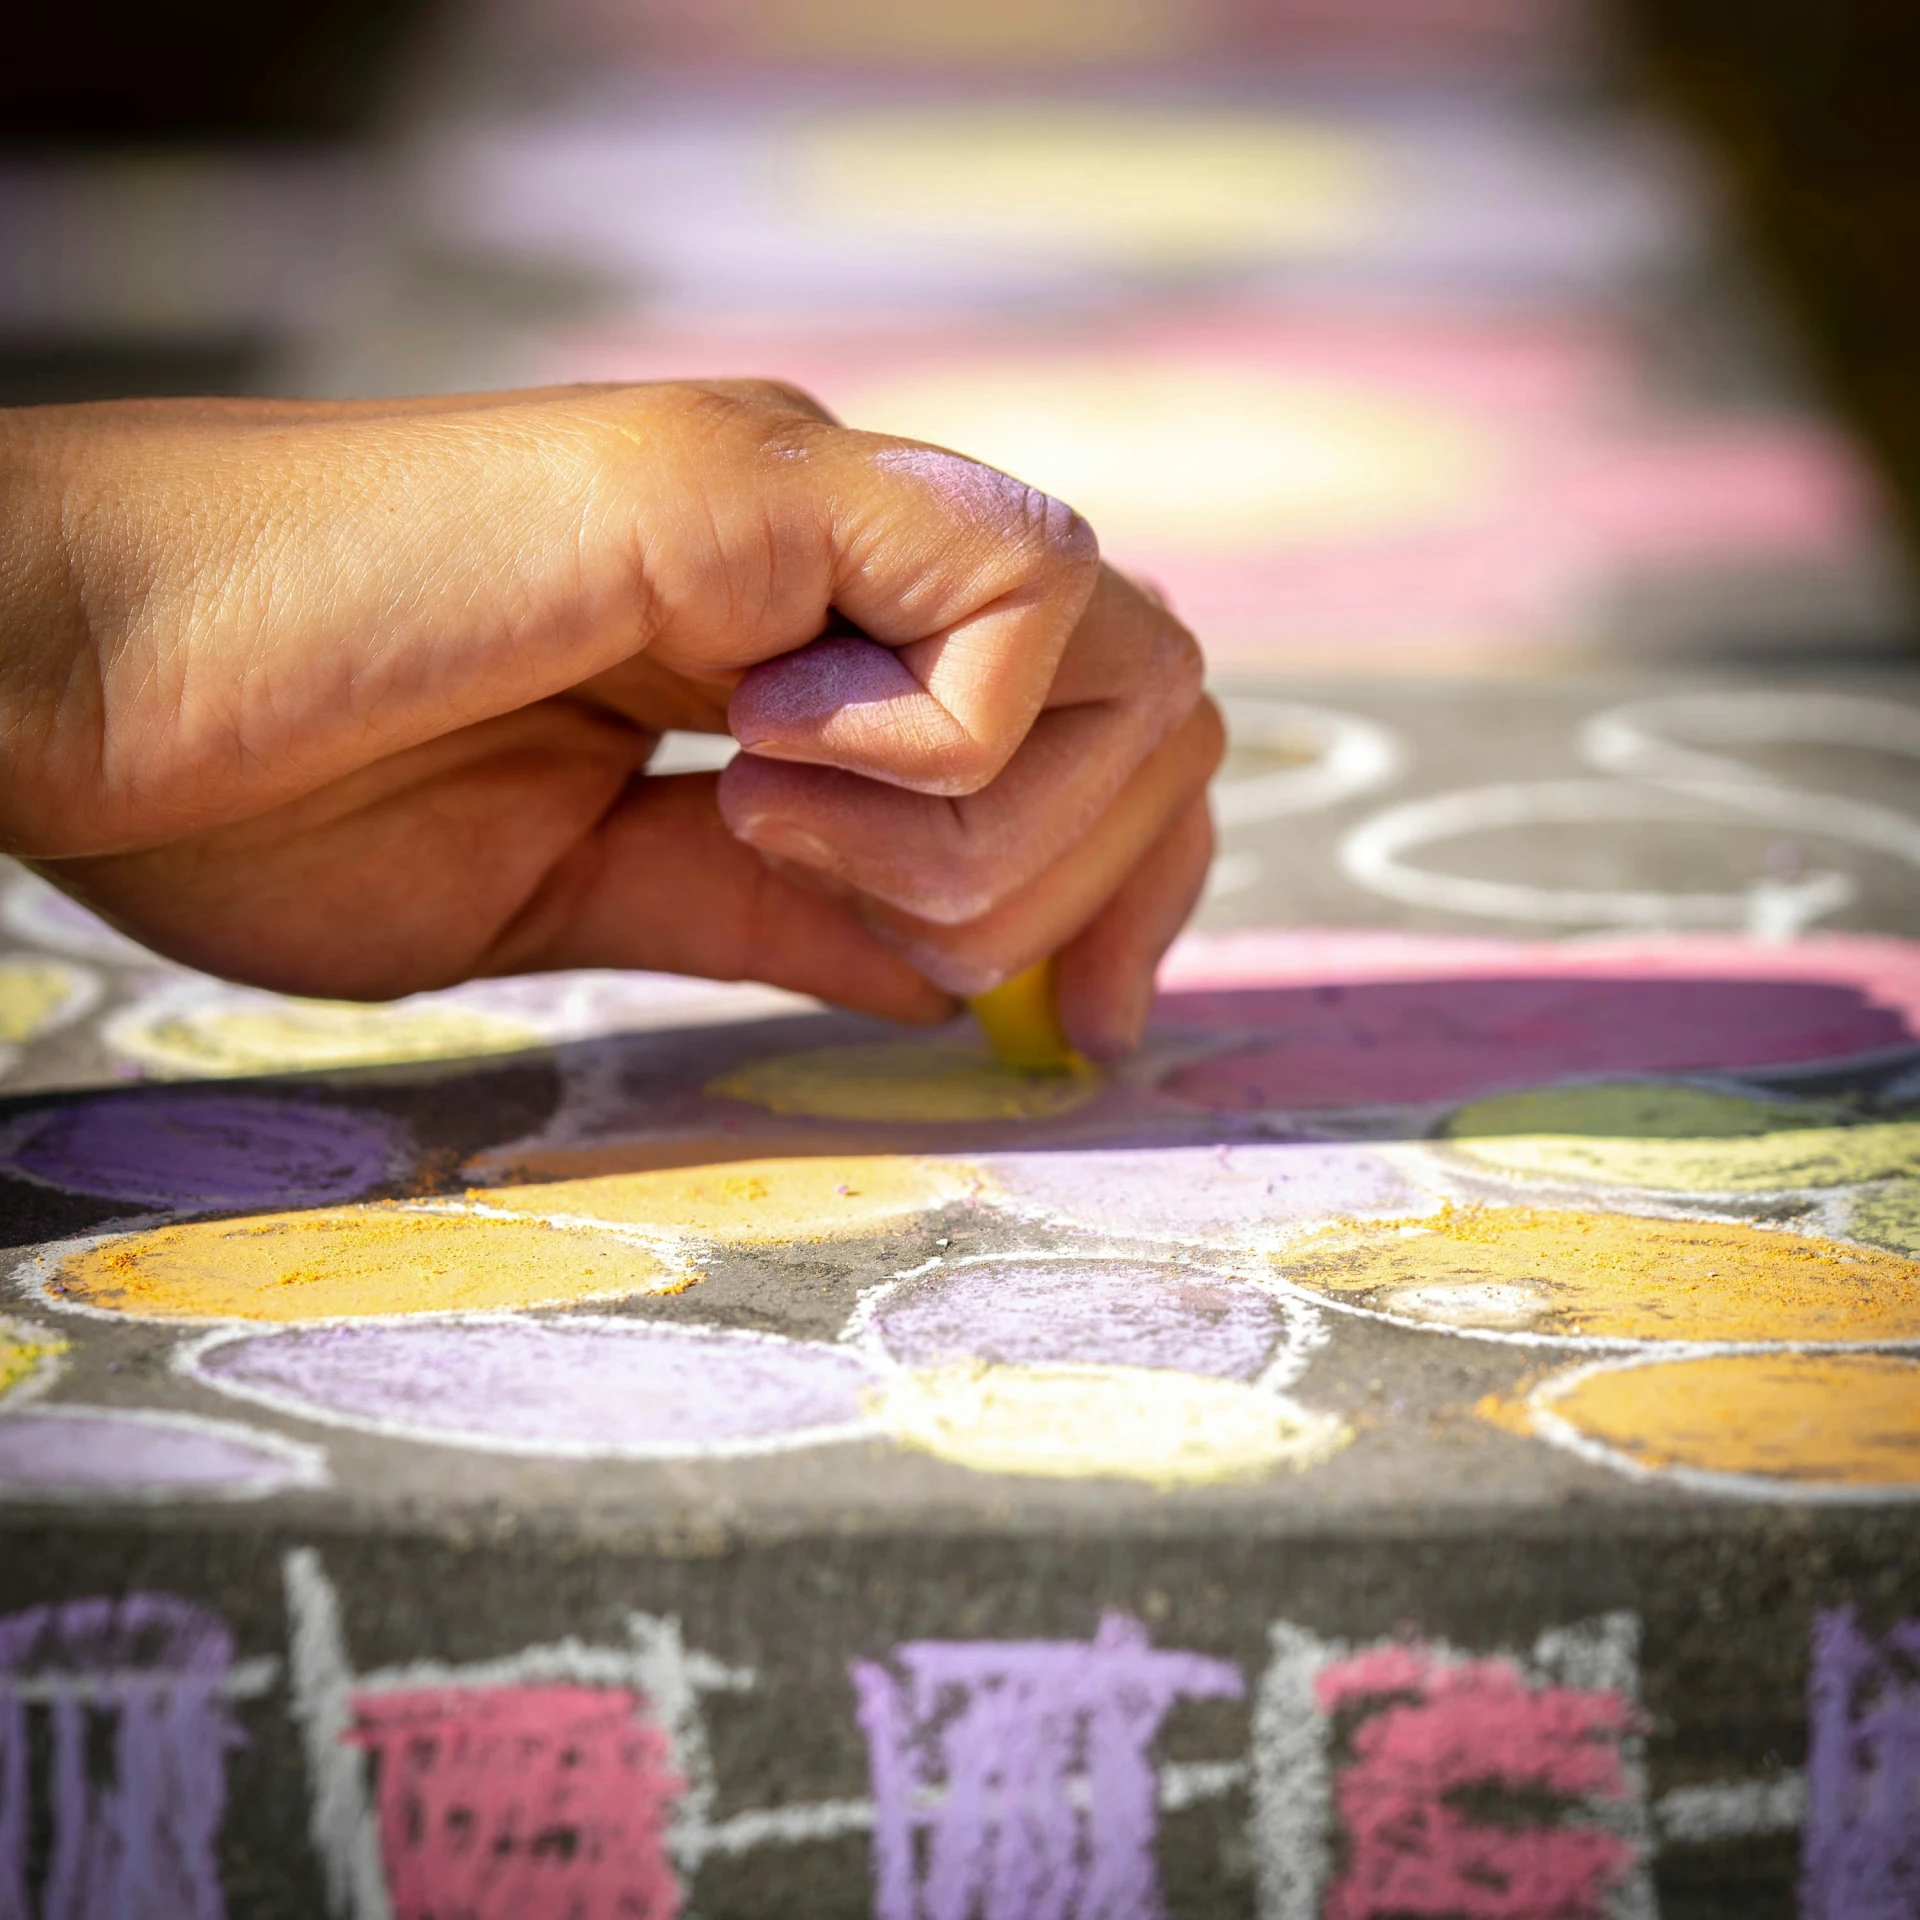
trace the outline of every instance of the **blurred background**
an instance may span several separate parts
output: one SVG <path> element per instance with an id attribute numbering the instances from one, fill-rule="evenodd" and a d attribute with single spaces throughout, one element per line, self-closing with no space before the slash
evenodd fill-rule
<path id="1" fill-rule="evenodd" d="M 1920 8 L 1882 0 L 1114 0 L 300 0 L 271 10 L 233 0 L 68 0 L 15 22 L 0 84 L 0 403 L 165 393 L 374 394 L 597 378 L 757 372 L 796 380 L 856 422 L 965 447 L 1065 496 L 1091 515 L 1112 555 L 1158 581 L 1202 633 L 1218 670 L 1243 683 L 1317 672 L 1528 674 L 1574 666 L 1902 657 L 1914 627 L 1902 536 L 1920 499 L 1920 123 L 1903 96 L 1920 50 Z"/>

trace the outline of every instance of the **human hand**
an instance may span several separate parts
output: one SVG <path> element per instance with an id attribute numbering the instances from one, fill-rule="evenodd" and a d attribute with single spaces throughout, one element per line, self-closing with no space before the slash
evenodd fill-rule
<path id="1" fill-rule="evenodd" d="M 1061 504 L 957 455 L 839 427 L 804 397 L 771 385 L 680 383 L 387 403 L 149 402 L 0 413 L 1 843 L 148 945 L 198 968 L 289 992 L 379 999 L 489 974 L 572 967 L 640 967 L 766 981 L 895 1018 L 928 1019 L 1051 951 L 1068 1035 L 1084 1052 L 1112 1055 L 1138 1037 L 1156 960 L 1193 905 L 1211 849 L 1203 791 L 1222 747 L 1192 639 L 1162 607 L 1099 563 L 1092 534 Z M 645 773 L 661 730 L 729 727 L 748 749 L 720 776 Z"/>

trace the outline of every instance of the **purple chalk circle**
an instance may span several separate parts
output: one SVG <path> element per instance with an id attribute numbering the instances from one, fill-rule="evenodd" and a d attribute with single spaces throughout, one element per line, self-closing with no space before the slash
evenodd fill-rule
<path id="1" fill-rule="evenodd" d="M 1015 1153 L 980 1157 L 983 1201 L 1033 1217 L 1125 1238 L 1252 1241 L 1335 1218 L 1424 1212 L 1436 1205 L 1381 1151 L 1342 1142 Z"/>
<path id="2" fill-rule="evenodd" d="M 326 1483 L 324 1457 L 312 1447 L 229 1423 L 186 1414 L 40 1403 L 0 1418 L 0 1499 L 169 1501 L 190 1498 L 252 1498 Z"/>
<path id="3" fill-rule="evenodd" d="M 916 1369 L 971 1361 L 1016 1366 L 1071 1364 L 1162 1369 L 1243 1381 L 1252 1380 L 1303 1340 L 1311 1315 L 1237 1275 L 1167 1263 L 1012 1257 L 957 1263 L 901 1283 L 871 1314 L 871 1333 L 890 1360 Z"/>
<path id="4" fill-rule="evenodd" d="M 875 1372 L 860 1356 L 844 1349 L 742 1331 L 590 1316 L 545 1320 L 477 1315 L 454 1320 L 296 1328 L 270 1334 L 214 1335 L 187 1356 L 187 1370 L 213 1387 L 299 1417 L 432 1443 L 531 1455 L 670 1459 L 758 1452 L 856 1437 L 869 1431 L 865 1403 Z"/>
<path id="5" fill-rule="evenodd" d="M 180 1092 L 125 1092 L 36 1111 L 14 1127 L 0 1165 L 41 1183 L 103 1198 L 174 1208 L 233 1207 L 331 1201 L 356 1197 L 385 1178 L 403 1152 L 404 1128 L 386 1116 L 304 1101 Z"/>

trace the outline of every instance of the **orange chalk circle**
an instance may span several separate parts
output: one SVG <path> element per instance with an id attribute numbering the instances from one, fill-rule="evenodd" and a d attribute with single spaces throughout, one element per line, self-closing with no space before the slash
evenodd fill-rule
<path id="1" fill-rule="evenodd" d="M 784 1158 L 606 1176 L 474 1192 L 468 1197 L 477 1203 L 549 1221 L 595 1223 L 644 1229 L 661 1235 L 726 1243 L 769 1244 L 871 1232 L 970 1197 L 979 1181 L 967 1168 L 900 1156 L 825 1156 L 818 1158 Z"/>
<path id="2" fill-rule="evenodd" d="M 1323 1295 L 1402 1322 L 1473 1334 L 1546 1341 L 1866 1343 L 1920 1339 L 1920 1263 L 1874 1248 L 1730 1222 L 1653 1219 L 1621 1214 L 1494 1207 L 1456 1207 L 1422 1220 L 1336 1230 L 1273 1259 L 1288 1278 Z"/>
<path id="3" fill-rule="evenodd" d="M 1584 1455 L 1635 1475 L 1671 1475 L 1731 1492 L 1920 1490 L 1920 1360 L 1879 1353 L 1820 1354 L 1785 1353 L 1711 1356 L 1588 1367 L 1542 1384 L 1526 1402 L 1531 1430 Z"/>
<path id="4" fill-rule="evenodd" d="M 607 1231 L 390 1205 L 369 1205 L 172 1226 L 99 1243 L 64 1260 L 49 1291 L 55 1302 L 141 1318 L 288 1322 L 564 1305 L 680 1291 L 698 1278 L 697 1272 L 665 1252 Z"/>
<path id="5" fill-rule="evenodd" d="M 1097 1073 L 1026 1072 L 1005 1066 L 980 1045 L 884 1043 L 802 1051 L 750 1061 L 708 1084 L 708 1094 L 753 1104 L 777 1114 L 846 1121 L 933 1124 L 1042 1119 L 1067 1113 L 1085 1104 L 1100 1087 Z"/>

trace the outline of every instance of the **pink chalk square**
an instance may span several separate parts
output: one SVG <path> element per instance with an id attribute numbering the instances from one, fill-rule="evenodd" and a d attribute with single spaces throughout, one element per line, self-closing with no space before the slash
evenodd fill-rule
<path id="1" fill-rule="evenodd" d="M 1620 1692 L 1531 1683 L 1516 1663 L 1501 1657 L 1455 1662 L 1416 1646 L 1385 1646 L 1359 1653 L 1322 1669 L 1315 1688 L 1319 1710 L 1346 1728 L 1348 1757 L 1337 1778 L 1336 1801 L 1347 1844 L 1344 1869 L 1326 1896 L 1322 1920 L 1604 1920 L 1611 1892 L 1638 1864 L 1634 1846 L 1593 1817 L 1598 1808 L 1630 1798 L 1620 1743 L 1638 1731 L 1638 1712 Z"/>
<path id="2" fill-rule="evenodd" d="M 665 1733 L 642 1718 L 640 1697 L 630 1691 L 554 1684 L 384 1692 L 356 1697 L 352 1741 L 373 1756 L 380 1847 L 394 1920 L 526 1920 L 550 1915 L 572 1920 L 672 1920 L 681 1907 L 680 1887 L 666 1852 L 665 1833 L 682 1788 Z"/>

